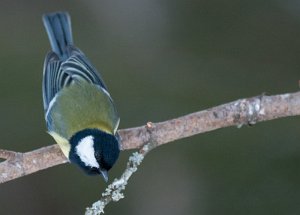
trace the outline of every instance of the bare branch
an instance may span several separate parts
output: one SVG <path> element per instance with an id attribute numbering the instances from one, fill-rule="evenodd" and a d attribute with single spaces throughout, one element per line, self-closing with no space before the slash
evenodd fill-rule
<path id="1" fill-rule="evenodd" d="M 0 157 L 6 159 L 6 160 L 0 163 L 0 183 L 2 183 L 24 176 L 44 169 L 61 164 L 68 162 L 57 145 L 49 146 L 25 153 L 20 153 L 2 150 L 0 152 Z"/>
<path id="2" fill-rule="evenodd" d="M 190 114 L 174 119 L 158 123 L 154 123 L 155 129 L 153 132 L 159 146 L 172 141 L 221 128 L 232 126 L 240 126 L 249 124 L 252 125 L 258 122 L 270 120 L 283 117 L 299 115 L 300 113 L 300 92 L 295 93 L 291 93 L 273 96 L 268 96 L 262 95 L 246 99 L 242 99 L 208 109 Z M 118 131 L 122 138 L 122 146 L 124 150 L 139 148 L 149 140 L 149 134 L 145 127 L 137 127 L 135 128 L 125 129 Z"/>
<path id="3" fill-rule="evenodd" d="M 150 135 L 158 146 L 175 140 L 210 131 L 230 126 L 241 126 L 247 124 L 254 124 L 258 122 L 284 117 L 300 115 L 300 92 L 286 94 L 273 96 L 267 96 L 263 95 L 246 99 L 242 99 L 222 105 L 198 112 L 163 122 L 153 123 L 153 128 L 151 136 L 146 126 L 127 129 L 123 129 L 119 131 L 122 141 L 121 146 L 123 150 L 134 149 L 139 148 L 150 141 Z M 25 153 L 18 153 L 4 150 L 0 150 L 0 158 L 6 159 L 0 165 L 0 184 L 53 166 L 68 162 L 56 144 Z"/>

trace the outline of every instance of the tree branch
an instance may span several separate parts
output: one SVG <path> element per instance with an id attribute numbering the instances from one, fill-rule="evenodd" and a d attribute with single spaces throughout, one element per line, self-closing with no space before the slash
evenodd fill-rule
<path id="1" fill-rule="evenodd" d="M 140 148 L 145 144 L 154 140 L 157 146 L 179 139 L 229 126 L 236 126 L 240 127 L 246 124 L 254 124 L 258 122 L 270 120 L 283 117 L 300 115 L 300 92 L 286 94 L 271 96 L 262 95 L 246 99 L 242 99 L 225 104 L 205 110 L 197 112 L 171 120 L 151 124 L 152 128 L 150 134 L 148 126 L 144 126 L 133 128 L 118 130 L 122 141 L 121 146 L 123 150 Z M 61 152 L 57 144 L 24 153 L 20 153 L 4 150 L 0 150 L 0 158 L 6 159 L 0 165 L 0 184 L 32 173 L 67 162 L 67 160 Z"/>
<path id="2" fill-rule="evenodd" d="M 86 207 L 85 215 L 98 215 L 103 214 L 105 209 L 106 205 L 113 201 L 116 202 L 125 197 L 122 192 L 126 187 L 131 176 L 137 171 L 138 167 L 142 162 L 145 156 L 153 149 L 158 146 L 158 145 L 153 136 L 153 125 L 151 122 L 147 122 L 146 128 L 148 132 L 150 137 L 147 144 L 144 145 L 138 152 L 134 152 L 129 158 L 126 168 L 120 177 L 121 178 L 117 178 L 110 184 L 108 186 L 102 194 L 102 197 L 97 201 L 93 203 L 91 207 Z"/>

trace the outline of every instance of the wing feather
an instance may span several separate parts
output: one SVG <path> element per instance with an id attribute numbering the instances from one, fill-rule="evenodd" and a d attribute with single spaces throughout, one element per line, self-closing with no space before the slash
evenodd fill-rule
<path id="1" fill-rule="evenodd" d="M 46 114 L 49 107 L 51 101 L 61 89 L 71 84 L 75 81 L 85 80 L 90 83 L 97 85 L 101 89 L 107 93 L 107 88 L 104 82 L 99 74 L 82 52 L 77 48 L 72 46 L 68 46 L 70 55 L 66 60 L 62 60 L 58 57 L 56 53 L 51 52 L 46 56 L 44 64 L 43 85 L 43 95 L 44 109 Z M 109 98 L 111 99 L 109 95 L 108 93 Z"/>

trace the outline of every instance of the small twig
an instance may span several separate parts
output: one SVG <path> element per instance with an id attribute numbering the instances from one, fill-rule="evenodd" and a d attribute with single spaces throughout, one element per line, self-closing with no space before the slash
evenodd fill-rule
<path id="1" fill-rule="evenodd" d="M 17 152 L 6 150 L 0 149 L 0 158 L 7 160 L 8 160 L 12 159 L 16 156 Z"/>
<path id="2" fill-rule="evenodd" d="M 94 203 L 93 203 L 91 207 L 86 208 L 86 210 L 85 214 L 88 215 L 99 215 L 104 212 L 104 207 L 112 201 L 116 202 L 123 198 L 124 198 L 124 194 L 121 192 L 125 189 L 128 182 L 133 173 L 137 171 L 137 167 L 140 165 L 143 160 L 145 155 L 148 151 L 147 148 L 150 149 L 147 144 L 146 144 L 143 150 L 144 154 L 136 152 L 133 153 L 129 158 L 126 169 L 120 177 L 120 178 L 116 179 L 106 188 L 104 193 L 102 193 L 102 195 L 101 199 Z"/>
<path id="3" fill-rule="evenodd" d="M 115 179 L 106 189 L 104 193 L 102 193 L 102 198 L 96 202 L 91 205 L 93 206 L 86 208 L 86 210 L 85 215 L 99 215 L 104 212 L 104 207 L 112 201 L 116 202 L 123 198 L 124 198 L 124 194 L 122 192 L 126 187 L 131 176 L 136 172 L 138 167 L 142 162 L 147 153 L 148 153 L 158 145 L 156 144 L 155 143 L 155 138 L 152 137 L 153 124 L 149 121 L 145 127 L 149 133 L 150 137 L 150 138 L 149 142 L 142 147 L 139 151 L 140 152 L 134 152 L 129 158 L 126 169 L 125 170 L 119 179 Z"/>

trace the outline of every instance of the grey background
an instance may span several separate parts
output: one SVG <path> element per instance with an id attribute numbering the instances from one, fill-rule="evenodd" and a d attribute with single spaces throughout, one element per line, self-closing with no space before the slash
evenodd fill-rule
<path id="1" fill-rule="evenodd" d="M 300 70 L 300 3 L 295 0 L 237 1 L 141 0 L 37 1 L 13 1 L 3 0 L 0 4 L 0 126 L 1 137 L 0 148 L 21 151 L 28 151 L 54 143 L 51 137 L 47 135 L 43 115 L 41 88 L 42 68 L 45 54 L 50 48 L 41 20 L 42 13 L 65 9 L 72 15 L 73 31 L 76 45 L 81 48 L 102 74 L 116 103 L 121 119 L 121 128 L 143 125 L 148 121 L 161 121 L 214 106 L 240 98 L 258 95 L 264 92 L 269 95 L 297 91 Z M 299 117 L 292 117 L 258 124 L 252 127 L 228 128 L 196 136 L 165 145 L 151 152 L 130 182 L 125 192 L 126 198 L 107 207 L 106 214 L 208 214 L 280 214 L 291 215 L 300 213 L 299 199 L 300 195 L 299 172 L 300 159 L 299 128 Z M 106 185 L 100 177 L 87 177 L 75 166 L 68 164 L 56 167 L 0 185 L 0 214 L 83 214 L 85 208 L 98 198 Z M 122 152 L 119 161 L 110 173 L 111 179 L 121 174 L 130 152 Z"/>

